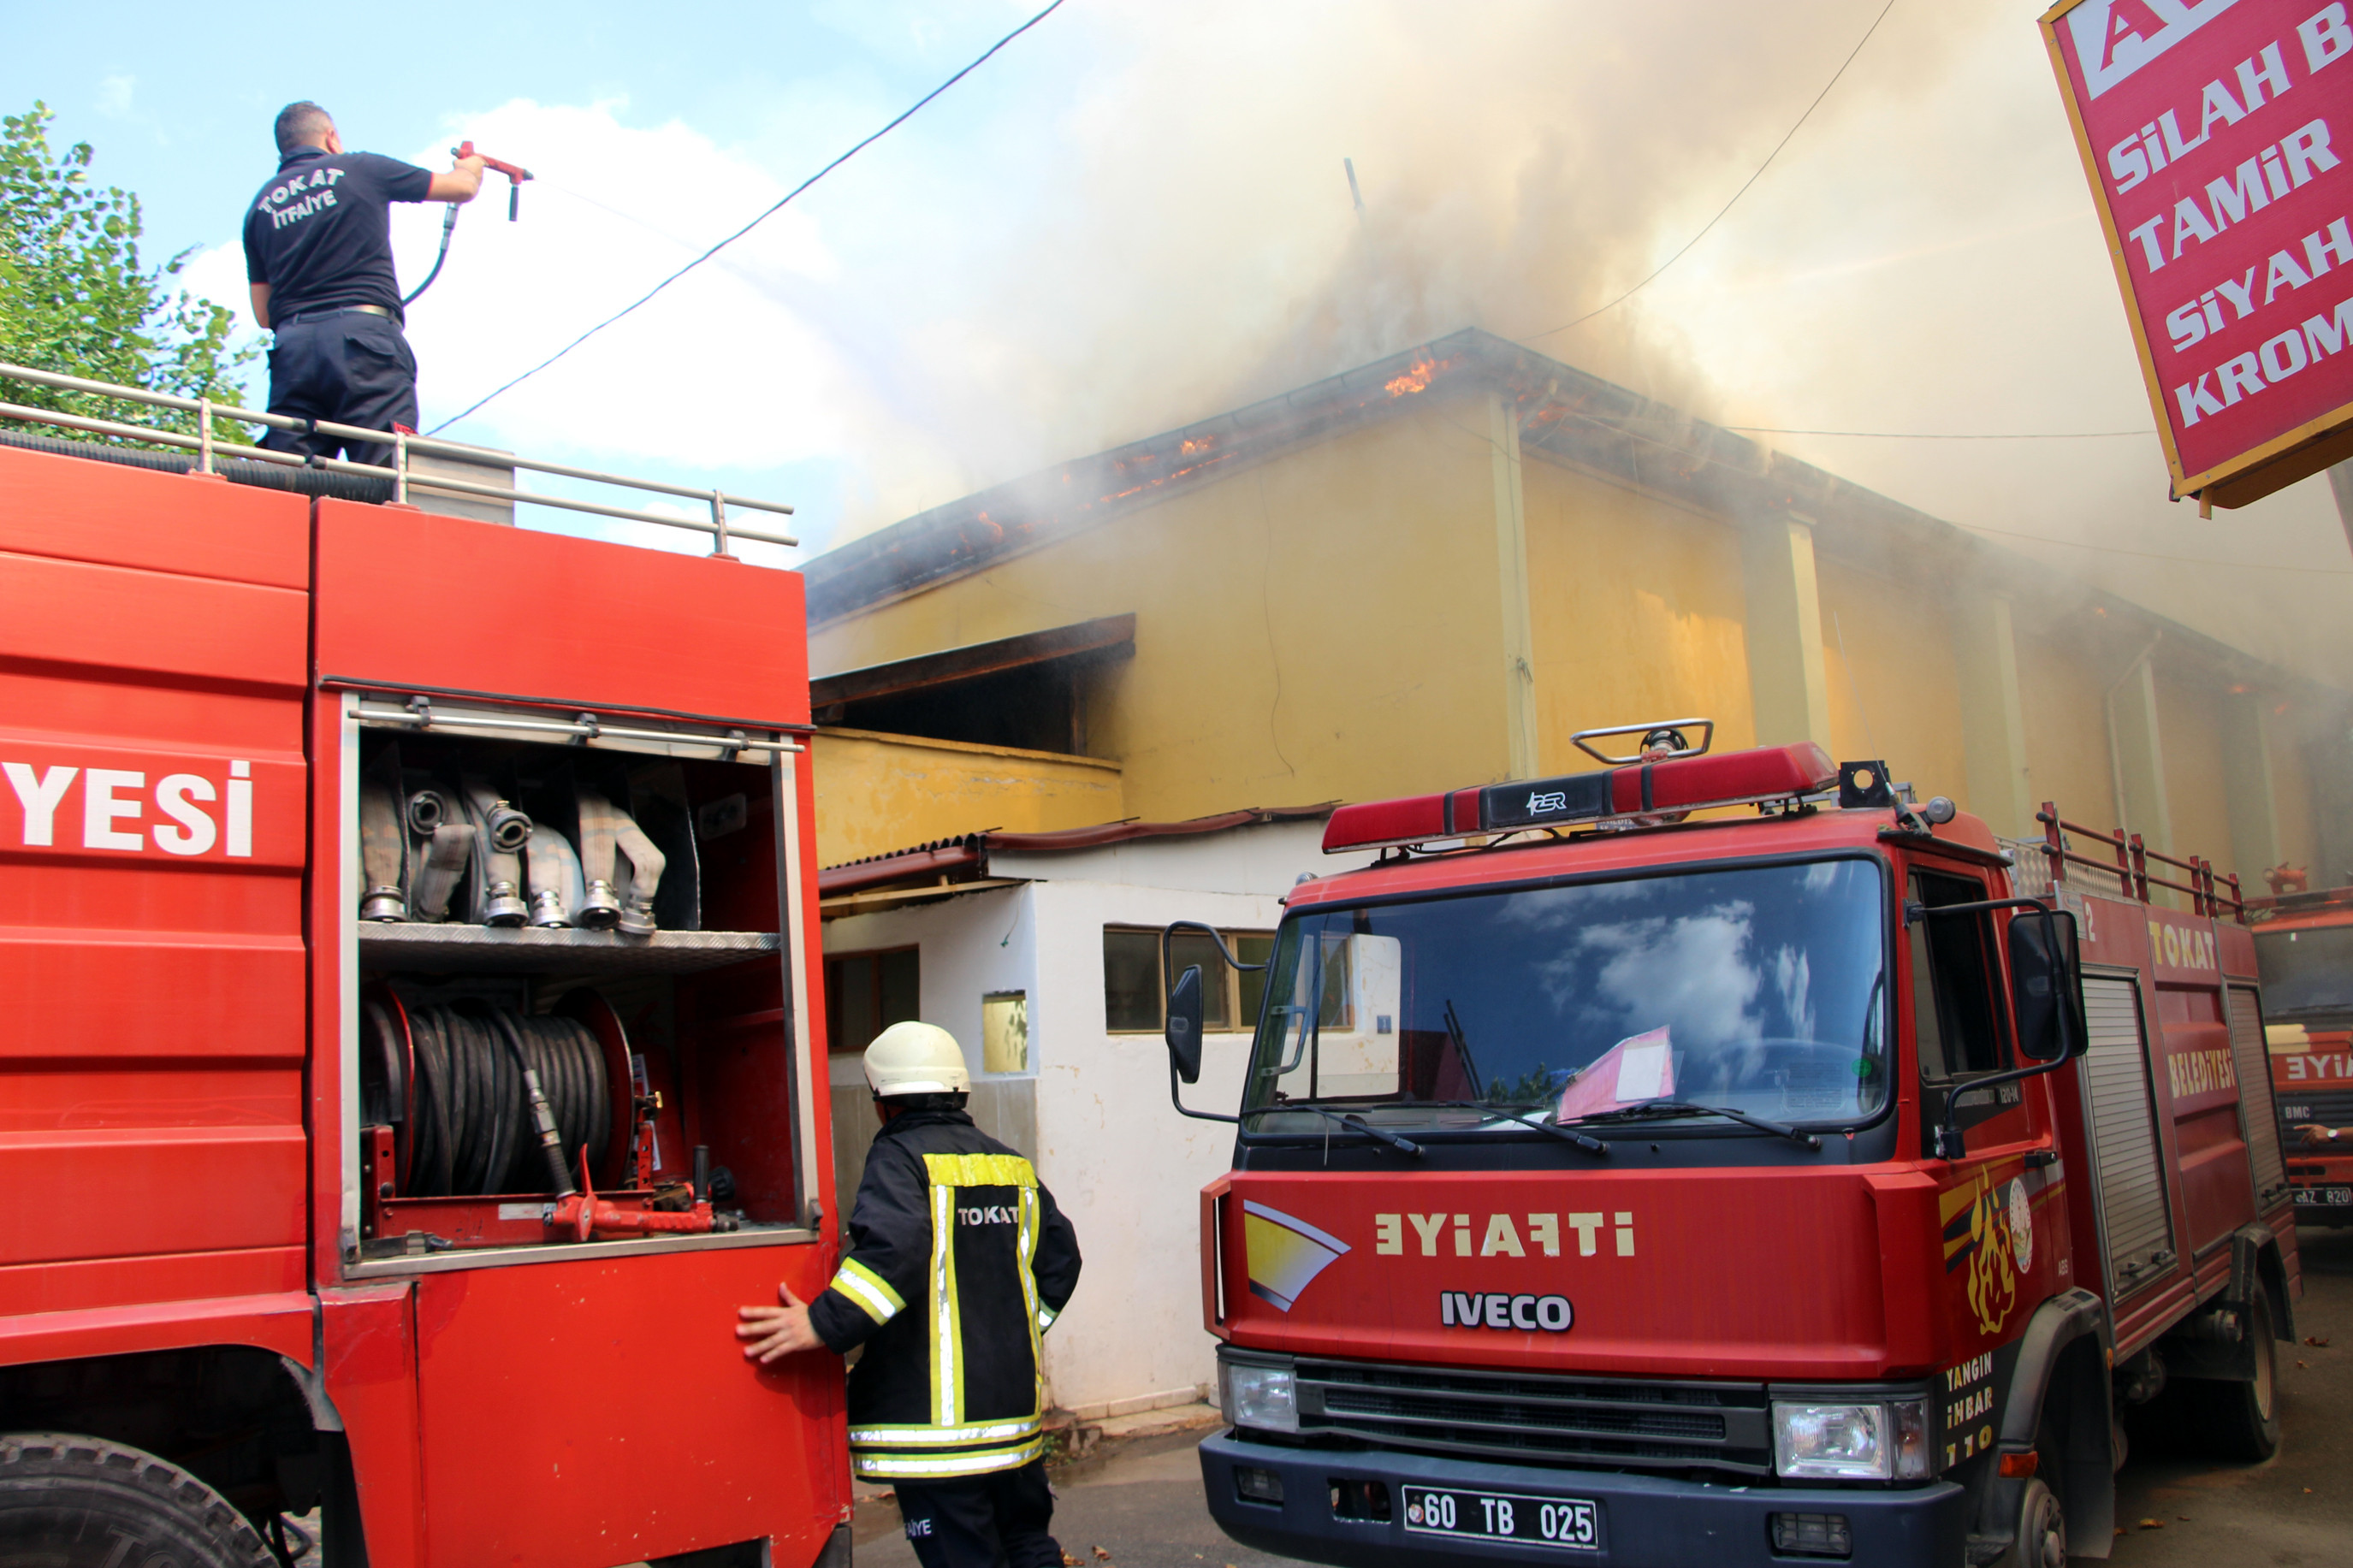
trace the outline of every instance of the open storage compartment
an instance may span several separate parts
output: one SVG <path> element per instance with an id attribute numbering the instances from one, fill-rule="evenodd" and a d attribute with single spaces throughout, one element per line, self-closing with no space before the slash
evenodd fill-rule
<path id="1" fill-rule="evenodd" d="M 799 1032 L 793 1018 L 794 928 L 782 895 L 794 822 L 788 741 L 575 717 L 371 697 L 345 702 L 349 888 L 345 1078 L 353 1143 L 344 1164 L 358 1191 L 358 1270 L 435 1269 L 597 1251 L 750 1245 L 810 1234 L 800 1142 Z"/>

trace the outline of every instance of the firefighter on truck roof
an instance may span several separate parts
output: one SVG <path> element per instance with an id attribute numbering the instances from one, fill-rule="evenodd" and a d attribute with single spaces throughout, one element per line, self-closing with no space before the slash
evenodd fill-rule
<path id="1" fill-rule="evenodd" d="M 863 1068 L 883 1124 L 871 1149 L 849 1225 L 850 1249 L 828 1288 L 805 1305 L 780 1284 L 781 1307 L 743 1307 L 736 1332 L 748 1357 L 765 1363 L 797 1351 L 866 1349 L 849 1381 L 849 1442 L 856 1474 L 894 1485 L 909 1540 L 924 1568 L 1061 1568 L 1062 1552 L 1049 1531 L 1053 1507 L 1044 1471 L 1039 1341 L 1074 1291 L 1082 1262 L 1072 1228 L 1029 1161 L 979 1131 L 964 1108 L 971 1083 L 961 1047 L 946 1030 L 915 1021 L 890 1026 L 866 1048 Z"/>
<path id="2" fill-rule="evenodd" d="M 379 430 L 415 429 L 419 418 L 415 361 L 402 330 L 404 312 L 389 242 L 388 206 L 393 202 L 470 202 L 482 182 L 483 159 L 470 155 L 441 174 L 380 155 L 345 151 L 331 116 L 315 103 L 301 100 L 283 108 L 274 123 L 280 166 L 250 205 L 242 230 L 256 323 L 273 331 L 269 412 Z M 271 449 L 332 458 L 346 446 L 338 437 L 271 428 L 261 443 Z M 390 466 L 393 449 L 388 443 L 351 443 L 350 460 Z"/>

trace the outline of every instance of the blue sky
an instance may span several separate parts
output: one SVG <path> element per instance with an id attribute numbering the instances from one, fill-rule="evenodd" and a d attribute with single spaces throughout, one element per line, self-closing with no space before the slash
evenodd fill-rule
<path id="1" fill-rule="evenodd" d="M 1700 230 L 1775 147 L 1880 11 L 1883 0 L 1656 0 L 1637 8 L 1585 0 L 1071 0 L 1054 16 L 715 263 L 450 434 L 551 459 L 793 501 L 816 549 L 1019 474 L 1229 409 L 1472 324 L 1520 338 L 1582 314 L 1651 271 Z M 199 247 L 191 279 L 223 303 L 244 303 L 236 234 L 245 202 L 274 167 L 270 118 L 299 96 L 326 103 L 353 145 L 441 166 L 460 137 L 535 170 L 518 225 L 504 223 L 502 182 L 461 218 L 448 269 L 410 314 L 429 426 L 617 308 L 935 85 L 1044 1 L 669 6 L 540 4 L 236 16 L 135 2 L 106 8 L 19 7 L 0 60 L 0 105 L 51 104 L 59 137 L 94 142 L 100 176 L 142 195 L 153 254 Z M 2129 430 L 2152 423 L 2099 227 L 2030 8 L 1898 5 L 1765 176 L 1656 284 L 1541 350 L 1710 419 L 1806 431 Z M 2211 523 L 2168 503 L 2154 437 L 2088 442 L 1916 442 L 1786 435 L 1779 447 L 2326 679 L 2353 667 L 2353 573 L 2326 488 L 2315 479 Z M 405 280 L 430 266 L 438 212 L 397 209 L 394 242 Z M 1341 158 L 1355 159 L 1366 210 L 1350 205 Z"/>

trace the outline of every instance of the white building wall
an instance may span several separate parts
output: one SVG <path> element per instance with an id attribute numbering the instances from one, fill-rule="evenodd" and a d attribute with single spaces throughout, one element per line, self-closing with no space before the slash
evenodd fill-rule
<path id="1" fill-rule="evenodd" d="M 1167 1053 L 1158 1035 L 1112 1034 L 1107 1027 L 1101 943 L 1104 925 L 1157 927 L 1186 918 L 1231 929 L 1272 930 L 1282 915 L 1281 897 L 1304 871 L 1323 875 L 1365 863 L 1370 856 L 1323 857 L 1320 820 L 1118 844 L 1098 849 L 990 857 L 989 875 L 1034 879 L 1025 884 L 827 922 L 823 944 L 829 954 L 918 945 L 922 1016 L 957 1036 L 978 1085 L 986 1086 L 980 1050 L 982 996 L 994 991 L 1027 993 L 1039 1173 L 1073 1224 L 1085 1262 L 1078 1292 L 1046 1340 L 1045 1368 L 1054 1403 L 1086 1416 L 1180 1401 L 1214 1377 L 1214 1340 L 1200 1325 L 1198 1191 L 1231 1165 L 1233 1127 L 1179 1116 L 1169 1101 Z M 1184 1090 L 1187 1106 L 1229 1114 L 1240 1101 L 1250 1037 L 1239 1031 L 1208 1037 L 1200 1081 Z M 864 1097 L 857 1057 L 833 1059 L 838 1109 Z"/>
<path id="2" fill-rule="evenodd" d="M 1198 1192 L 1230 1166 L 1233 1127 L 1179 1116 L 1170 1102 L 1167 1051 L 1159 1035 L 1111 1034 L 1106 1027 L 1101 934 L 1104 924 L 1154 926 L 1192 918 L 1223 927 L 1272 929 L 1282 912 L 1276 899 L 1075 881 L 1035 884 L 1040 930 L 1039 989 L 1031 997 L 1033 1056 L 1039 1066 L 1038 1105 L 1041 1174 L 1075 1226 L 1086 1262 L 1080 1290 L 1047 1341 L 1047 1370 L 1057 1403 L 1076 1411 L 1134 1401 L 1171 1400 L 1214 1377 L 1214 1341 L 1200 1325 Z M 1188 1106 L 1229 1113 L 1238 1105 L 1250 1040 L 1244 1033 L 1208 1035 L 1200 1081 L 1184 1090 Z"/>

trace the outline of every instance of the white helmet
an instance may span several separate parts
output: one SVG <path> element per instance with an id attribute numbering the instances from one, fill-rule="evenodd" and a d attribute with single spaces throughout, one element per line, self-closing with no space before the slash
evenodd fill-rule
<path id="1" fill-rule="evenodd" d="M 874 1038 L 863 1054 L 865 1076 L 874 1096 L 884 1097 L 925 1093 L 968 1093 L 971 1079 L 961 1047 L 950 1032 L 928 1023 L 907 1021 L 892 1025 Z"/>

